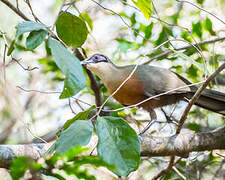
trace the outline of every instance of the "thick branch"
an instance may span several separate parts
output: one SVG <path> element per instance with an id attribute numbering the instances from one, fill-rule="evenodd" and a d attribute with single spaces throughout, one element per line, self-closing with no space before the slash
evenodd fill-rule
<path id="1" fill-rule="evenodd" d="M 198 133 L 191 132 L 185 133 L 181 133 L 178 135 L 167 137 L 161 137 L 149 136 L 147 135 L 142 137 L 142 145 L 141 156 L 175 156 L 187 157 L 188 153 L 195 151 L 203 151 L 219 149 L 225 149 L 225 124 L 224 126 L 215 130 L 210 132 Z M 41 157 L 48 149 L 51 145 L 51 143 L 38 143 L 36 144 L 12 145 L 0 145 L 0 167 L 8 168 L 12 161 L 12 159 L 18 156 L 27 156 L 33 159 L 37 159 Z"/>
<path id="2" fill-rule="evenodd" d="M 174 155 L 183 157 L 187 156 L 189 152 L 198 151 L 207 151 L 218 149 L 225 149 L 225 126 L 222 127 L 210 132 L 194 133 L 181 133 L 177 135 L 174 135 L 170 137 L 165 137 L 145 136 L 141 138 L 143 138 L 142 149 L 141 154 L 144 156 L 169 156 Z"/>
<path id="3" fill-rule="evenodd" d="M 32 158 L 33 159 L 37 159 L 41 157 L 50 147 L 52 145 L 49 143 L 47 144 L 41 143 L 37 144 L 29 144 L 19 145 L 0 145 L 0 167 L 3 168 L 8 168 L 10 165 L 13 159 L 19 156 L 27 156 Z"/>

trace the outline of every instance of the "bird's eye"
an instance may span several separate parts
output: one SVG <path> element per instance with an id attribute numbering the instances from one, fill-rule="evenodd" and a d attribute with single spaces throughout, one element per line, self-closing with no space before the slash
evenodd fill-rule
<path id="1" fill-rule="evenodd" d="M 96 61 L 100 58 L 98 56 L 94 56 L 94 60 Z"/>

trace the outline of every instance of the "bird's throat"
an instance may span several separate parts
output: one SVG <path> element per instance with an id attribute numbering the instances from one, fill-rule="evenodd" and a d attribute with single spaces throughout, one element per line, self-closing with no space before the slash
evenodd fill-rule
<path id="1" fill-rule="evenodd" d="M 92 63 L 87 66 L 87 68 L 98 76 L 102 81 L 109 91 L 115 91 L 125 79 L 129 76 L 129 72 L 133 71 L 132 70 L 131 68 L 121 67 L 116 66 L 110 63 L 105 62 L 102 62 L 98 63 Z M 124 68 L 124 70 L 121 70 L 121 68 Z"/>

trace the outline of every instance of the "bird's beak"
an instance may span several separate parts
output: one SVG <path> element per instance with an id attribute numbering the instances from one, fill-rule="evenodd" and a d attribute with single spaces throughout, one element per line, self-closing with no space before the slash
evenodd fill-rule
<path id="1" fill-rule="evenodd" d="M 93 63 L 93 60 L 90 58 L 88 58 L 86 59 L 82 61 L 81 60 L 81 65 L 87 66 L 87 64 L 92 63 Z"/>

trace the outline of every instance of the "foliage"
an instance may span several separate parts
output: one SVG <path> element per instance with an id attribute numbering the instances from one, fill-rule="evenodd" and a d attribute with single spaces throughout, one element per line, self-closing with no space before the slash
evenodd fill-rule
<path id="1" fill-rule="evenodd" d="M 202 16 L 199 10 L 191 10 L 190 14 L 184 15 L 186 12 L 182 5 L 179 10 L 175 9 L 175 3 L 170 1 L 165 1 L 161 4 L 166 12 L 157 12 L 158 7 L 154 8 L 153 4 L 151 0 L 135 0 L 129 1 L 123 0 L 121 12 L 108 11 L 104 7 L 104 16 L 107 20 L 111 18 L 119 17 L 116 21 L 116 25 L 119 24 L 119 19 L 123 20 L 118 33 L 111 37 L 114 47 L 110 48 L 111 58 L 119 63 L 124 63 L 121 59 L 127 59 L 132 63 L 138 63 L 144 58 L 148 60 L 153 58 L 161 66 L 167 66 L 173 71 L 187 78 L 193 82 L 203 81 L 204 77 L 208 75 L 218 67 L 220 63 L 224 61 L 224 54 L 215 50 L 212 44 L 193 45 L 197 42 L 205 40 L 218 35 L 214 27 L 216 23 L 210 19 L 213 18 L 208 14 Z M 86 164 L 90 164 L 97 167 L 102 166 L 106 167 L 118 176 L 127 176 L 138 168 L 140 163 L 140 142 L 137 134 L 126 121 L 136 115 L 136 109 L 118 111 L 114 112 L 108 116 L 99 116 L 89 117 L 92 111 L 98 111 L 100 107 L 92 106 L 90 108 L 78 113 L 75 117 L 68 119 L 57 134 L 57 139 L 53 147 L 56 154 L 46 157 L 44 163 L 40 163 L 32 160 L 26 157 L 20 157 L 14 160 L 10 170 L 11 174 L 14 179 L 20 179 L 29 168 L 31 174 L 40 173 L 61 179 L 65 179 L 60 171 L 63 171 L 70 175 L 74 175 L 78 178 L 89 179 L 95 179 L 94 176 L 88 174 L 87 170 L 80 167 Z M 91 53 L 97 49 L 97 45 L 91 46 L 94 40 L 93 36 L 99 16 L 98 12 L 101 6 L 97 5 L 95 10 L 96 15 L 92 13 L 92 8 L 80 11 L 76 6 L 68 5 L 69 8 L 56 14 L 57 19 L 55 24 L 49 24 L 45 25 L 40 22 L 28 21 L 22 22 L 15 26 L 16 32 L 14 39 L 10 39 L 7 54 L 8 58 L 18 55 L 17 52 L 25 52 L 37 53 L 39 48 L 45 50 L 46 57 L 39 57 L 38 63 L 42 65 L 41 68 L 47 77 L 50 73 L 54 73 L 54 77 L 51 80 L 61 85 L 58 81 L 64 80 L 64 86 L 59 99 L 66 99 L 76 95 L 75 99 L 82 92 L 94 94 L 91 88 L 91 84 L 83 67 L 81 66 L 79 57 L 74 55 L 71 50 L 78 50 L 85 57 L 86 52 Z M 195 108 L 189 115 L 189 119 L 185 125 L 187 128 L 196 132 L 201 132 L 202 127 L 213 128 L 224 124 L 224 119 L 217 116 L 209 116 L 209 111 L 201 111 Z M 209 164 L 218 160 L 217 156 L 211 153 L 209 157 L 206 155 L 202 156 L 202 160 L 195 159 L 191 162 L 192 172 L 195 172 L 195 168 L 201 169 Z M 87 149 L 80 146 L 87 146 L 93 135 L 97 135 L 98 139 L 98 143 L 97 147 L 98 157 L 86 156 L 80 156 Z M 105 109 L 114 110 L 123 106 L 110 99 L 106 104 Z M 184 176 L 186 168 L 186 159 L 179 162 L 176 167 Z M 174 179 L 178 177 L 174 170 L 164 176 L 163 179 Z M 103 95 L 103 101 L 107 98 L 109 94 L 103 84 L 99 90 Z M 163 130 L 165 121 L 160 121 L 156 123 L 159 128 L 159 131 Z M 182 21 L 187 21 L 187 16 L 191 18 L 188 29 Z M 158 161 L 153 161 L 151 167 L 161 167 Z M 52 9 L 56 9 L 63 2 L 57 1 Z M 109 52 L 106 45 L 101 47 L 101 52 Z M 204 0 L 197 0 L 196 2 L 204 8 Z M 215 119 L 222 119 L 211 126 L 210 123 Z M 190 179 L 198 179 L 195 175 L 190 173 Z M 106 3 L 110 7 L 114 2 L 104 2 L 102 6 Z M 170 117 L 177 119 L 170 110 Z M 65 119 L 64 114 L 61 114 L 61 119 Z M 179 49 L 180 47 L 189 46 L 188 48 Z M 0 41 L 4 38 L 0 33 Z M 54 168 L 58 172 L 51 172 Z M 54 31 L 54 25 L 56 28 L 56 34 Z M 76 13 L 70 9 L 71 6 Z M 167 55 L 162 54 L 169 51 Z M 96 77 L 98 84 L 100 80 Z M 73 3 L 83 2 L 82 0 Z M 211 88 L 215 85 L 211 83 Z M 8 114 L 6 119 L 10 119 Z M 113 25 L 109 27 L 114 29 Z"/>
<path id="2" fill-rule="evenodd" d="M 137 169 L 139 164 L 140 158 L 140 144 L 139 139 L 136 133 L 122 118 L 113 117 L 108 116 L 108 117 L 97 117 L 96 131 L 99 140 L 97 148 L 99 156 L 104 160 L 110 164 L 114 164 L 116 168 L 114 172 L 118 175 L 123 176 L 128 176 L 130 172 L 131 172 Z"/>
<path id="3" fill-rule="evenodd" d="M 88 33 L 88 31 L 86 25 L 84 21 L 78 17 L 66 12 L 61 12 L 56 22 L 56 28 L 58 36 L 69 46 L 71 45 L 74 47 L 81 47 L 81 46 L 85 41 L 87 37 Z M 86 16 L 82 15 L 87 19 L 88 16 Z M 89 22 L 90 24 L 90 20 L 89 18 Z"/>
<path id="4" fill-rule="evenodd" d="M 83 156 L 82 153 L 88 150 L 88 148 L 84 148 L 80 146 L 74 146 L 73 148 L 66 152 L 62 154 L 57 153 L 53 155 L 49 155 L 36 161 L 33 160 L 27 157 L 18 157 L 14 159 L 12 164 L 10 168 L 10 173 L 12 177 L 14 180 L 18 180 L 22 177 L 24 176 L 25 172 L 29 170 L 34 180 L 36 176 L 46 175 L 52 177 L 54 177 L 60 180 L 65 180 L 67 176 L 65 178 L 64 171 L 67 175 L 71 175 L 75 176 L 80 179 L 95 180 L 95 176 L 88 174 L 88 169 L 83 166 L 87 164 L 97 167 L 103 166 L 113 170 L 113 166 L 110 165 L 106 163 L 98 157 L 90 156 Z M 57 171 L 53 171 L 53 169 L 58 169 Z"/>
<path id="5" fill-rule="evenodd" d="M 60 42 L 56 40 L 50 38 L 48 41 L 49 46 L 54 57 L 57 65 L 63 73 L 64 74 L 66 75 L 63 92 L 61 93 L 60 98 L 67 98 L 72 96 L 79 92 L 85 85 L 86 83 L 82 68 L 79 61 L 77 57 L 73 56 Z M 65 60 L 66 58 L 66 62 Z"/>

